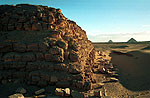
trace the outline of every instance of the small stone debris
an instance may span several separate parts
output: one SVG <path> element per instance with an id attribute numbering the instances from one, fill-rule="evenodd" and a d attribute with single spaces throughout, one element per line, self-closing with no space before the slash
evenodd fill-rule
<path id="1" fill-rule="evenodd" d="M 119 80 L 116 78 L 112 78 L 114 77 L 110 78 L 110 81 L 114 82 L 118 82 Z"/>
<path id="2" fill-rule="evenodd" d="M 11 95 L 7 98 L 26 98 L 21 94 L 12 94 L 14 95 Z"/>
<path id="3" fill-rule="evenodd" d="M 62 88 L 56 88 L 55 93 L 56 96 L 64 96 L 64 92 Z"/>
<path id="4" fill-rule="evenodd" d="M 45 92 L 45 89 L 42 89 L 35 91 L 35 94 L 38 95 Z"/>
<path id="5" fill-rule="evenodd" d="M 66 88 L 64 89 L 60 88 L 56 88 L 55 93 L 56 96 L 62 96 L 69 97 L 71 95 L 71 91 L 70 88 Z"/>
<path id="6" fill-rule="evenodd" d="M 16 94 L 17 93 L 25 94 L 27 92 L 26 89 L 25 89 L 21 87 L 20 87 L 16 90 Z"/>
<path id="7" fill-rule="evenodd" d="M 71 95 L 71 92 L 69 88 L 66 88 L 64 89 L 65 95 L 63 95 L 67 97 Z"/>

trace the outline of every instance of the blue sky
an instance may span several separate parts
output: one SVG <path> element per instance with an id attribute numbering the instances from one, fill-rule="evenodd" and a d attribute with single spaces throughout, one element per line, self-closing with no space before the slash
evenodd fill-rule
<path id="1" fill-rule="evenodd" d="M 132 37 L 133 37 L 137 40 L 142 41 L 150 40 L 150 0 L 0 0 L 0 4 L 17 4 L 24 3 L 42 5 L 46 5 L 52 7 L 59 8 L 61 9 L 63 14 L 69 19 L 73 20 L 86 31 L 89 39 L 93 41 L 100 41 L 104 42 L 109 40 L 110 38 L 114 41 L 126 41 Z"/>

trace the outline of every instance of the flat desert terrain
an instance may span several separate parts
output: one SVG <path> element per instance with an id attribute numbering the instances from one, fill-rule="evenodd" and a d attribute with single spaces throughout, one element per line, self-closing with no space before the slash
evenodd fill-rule
<path id="1" fill-rule="evenodd" d="M 112 64 L 118 68 L 118 70 L 119 78 L 118 76 L 119 82 L 109 83 L 105 83 L 104 87 L 105 93 L 105 95 L 110 96 L 117 98 L 150 98 L 150 44 L 149 42 L 145 42 L 143 43 L 136 43 L 132 44 L 126 43 L 94 43 L 96 50 L 100 51 L 104 51 L 105 54 L 111 57 L 111 60 Z"/>

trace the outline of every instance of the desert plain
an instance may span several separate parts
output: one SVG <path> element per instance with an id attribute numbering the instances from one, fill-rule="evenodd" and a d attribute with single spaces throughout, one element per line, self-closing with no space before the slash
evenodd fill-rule
<path id="1" fill-rule="evenodd" d="M 117 66 L 119 77 L 118 76 L 119 82 L 105 83 L 104 87 L 105 93 L 107 96 L 111 96 L 117 98 L 150 98 L 150 57 L 150 42 L 146 42 L 128 43 L 123 43 L 119 42 L 121 43 L 94 43 L 95 48 L 99 51 L 103 51 L 103 53 L 107 56 L 105 57 L 110 56 L 111 62 L 116 68 Z"/>

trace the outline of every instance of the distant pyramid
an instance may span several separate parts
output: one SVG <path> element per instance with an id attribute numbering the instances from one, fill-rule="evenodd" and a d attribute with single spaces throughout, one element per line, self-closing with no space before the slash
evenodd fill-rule
<path id="1" fill-rule="evenodd" d="M 137 41 L 133 38 L 131 38 L 131 39 L 126 42 L 128 43 L 137 43 Z"/>
<path id="2" fill-rule="evenodd" d="M 109 40 L 108 43 L 113 43 L 113 41 L 111 40 Z"/>

